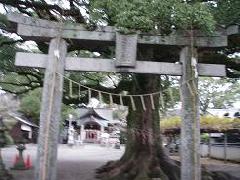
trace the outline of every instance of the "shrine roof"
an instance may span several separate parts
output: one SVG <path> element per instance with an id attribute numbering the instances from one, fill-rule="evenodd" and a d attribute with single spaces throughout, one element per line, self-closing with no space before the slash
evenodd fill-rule
<path id="1" fill-rule="evenodd" d="M 20 117 L 16 114 L 8 114 L 20 122 L 29 126 L 38 128 L 38 126 L 36 124 L 29 121 Z"/>
<path id="2" fill-rule="evenodd" d="M 111 121 L 113 120 L 113 111 L 112 109 L 100 108 L 80 108 L 79 111 L 80 117 L 76 119 L 79 120 L 83 120 L 87 118 L 90 118 L 92 116 L 96 119 L 100 120 Z"/>

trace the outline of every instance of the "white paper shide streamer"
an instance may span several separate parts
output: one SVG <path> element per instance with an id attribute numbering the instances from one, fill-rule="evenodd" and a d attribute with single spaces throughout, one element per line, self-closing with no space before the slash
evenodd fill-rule
<path id="1" fill-rule="evenodd" d="M 133 96 L 129 96 L 131 101 L 132 109 L 134 111 L 136 111 L 136 106 L 134 101 Z"/>
<path id="2" fill-rule="evenodd" d="M 155 109 L 154 98 L 153 99 L 153 94 L 151 94 L 150 97 L 152 107 L 153 111 Z"/>
<path id="3" fill-rule="evenodd" d="M 143 95 L 140 95 L 140 97 L 142 105 L 144 111 L 146 111 L 146 108 L 144 99 Z"/>

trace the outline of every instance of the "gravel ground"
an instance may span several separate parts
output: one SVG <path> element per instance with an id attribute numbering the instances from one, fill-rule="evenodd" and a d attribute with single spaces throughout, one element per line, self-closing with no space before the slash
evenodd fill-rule
<path id="1" fill-rule="evenodd" d="M 97 180 L 94 178 L 95 174 L 95 169 L 99 167 L 107 162 L 111 160 L 115 160 L 120 158 L 124 151 L 124 147 L 121 147 L 121 149 L 115 149 L 112 147 L 102 147 L 99 145 L 95 145 L 91 144 L 89 145 L 85 145 L 73 147 L 72 148 L 65 145 L 59 145 L 58 150 L 58 180 Z M 218 171 L 218 170 L 227 172 L 240 179 L 240 164 L 236 164 L 228 162 L 224 163 L 221 161 L 204 158 L 202 159 L 202 163 L 212 170 Z M 13 145 L 12 147 L 4 148 L 3 151 L 3 159 L 5 163 L 7 168 L 12 167 L 17 151 Z M 12 170 L 10 171 L 14 176 L 16 180 L 34 180 L 34 169 L 30 170 L 20 171 Z M 36 158 L 36 145 L 27 145 L 27 148 L 24 152 L 24 156 L 30 155 L 33 163 L 35 162 Z M 180 159 L 177 157 L 171 157 L 174 159 Z"/>
<path id="2" fill-rule="evenodd" d="M 208 169 L 214 171 L 221 171 L 226 172 L 239 179 L 240 180 L 240 163 L 235 163 L 227 161 L 225 164 L 223 161 L 222 161 L 214 159 L 205 158 L 201 158 L 201 164 L 205 166 Z M 180 159 L 179 156 L 172 156 L 173 159 L 178 160 Z"/>
<path id="3" fill-rule="evenodd" d="M 107 162 L 111 160 L 116 160 L 120 158 L 124 151 L 124 147 L 121 147 L 121 149 L 115 149 L 112 147 L 102 147 L 99 145 L 95 145 L 91 144 L 89 145 L 84 145 L 70 148 L 66 145 L 59 145 L 58 150 L 58 180 L 95 180 L 94 175 L 95 177 L 95 169 L 103 165 Z M 15 147 L 3 148 L 3 159 L 5 163 L 7 168 L 12 168 L 15 157 L 17 153 Z M 30 170 L 19 171 L 13 170 L 10 171 L 14 176 L 16 180 L 34 180 L 34 170 L 32 169 Z M 27 145 L 27 149 L 24 152 L 25 159 L 27 155 L 30 155 L 33 163 L 35 162 L 36 158 L 36 145 Z"/>

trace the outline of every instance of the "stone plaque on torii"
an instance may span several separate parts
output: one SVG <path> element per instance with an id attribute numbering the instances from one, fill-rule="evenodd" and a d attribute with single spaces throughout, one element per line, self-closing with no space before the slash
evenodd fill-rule
<path id="1" fill-rule="evenodd" d="M 71 71 L 113 72 L 123 72 L 146 73 L 156 74 L 177 75 L 181 76 L 181 94 L 183 106 L 181 142 L 181 179 L 188 180 L 201 180 L 200 167 L 201 169 L 199 152 L 200 144 L 200 132 L 198 95 L 193 93 L 191 89 L 197 88 L 197 75 L 202 76 L 226 76 L 225 65 L 201 64 L 197 64 L 197 58 L 196 47 L 222 47 L 227 46 L 228 35 L 239 34 L 239 26 L 233 26 L 229 28 L 214 32 L 211 36 L 207 36 L 200 33 L 194 33 L 194 42 L 190 42 L 188 36 L 182 32 L 177 32 L 167 36 L 141 35 L 136 38 L 138 44 L 155 45 L 169 45 L 182 47 L 180 54 L 180 58 L 181 64 L 162 62 L 140 61 L 129 62 L 125 61 L 123 69 L 121 66 L 121 59 L 117 59 L 118 63 L 116 63 L 111 59 L 67 57 L 67 42 L 63 39 L 74 39 L 75 41 L 82 42 L 83 47 L 90 46 L 97 43 L 103 43 L 109 45 L 115 44 L 116 38 L 116 29 L 113 27 L 100 27 L 92 31 L 88 31 L 82 24 L 61 23 L 32 18 L 17 14 L 8 14 L 9 21 L 17 24 L 17 34 L 27 40 L 50 41 L 49 51 L 48 55 L 44 54 L 22 53 L 17 53 L 16 58 L 15 65 L 25 67 L 46 68 L 45 73 L 40 118 L 40 128 L 38 144 L 38 156 L 35 171 L 35 180 L 56 180 L 57 152 L 57 148 L 61 105 L 63 90 L 63 77 L 59 74 L 64 74 L 64 70 Z M 195 62 L 196 72 L 196 78 L 192 80 L 192 62 L 193 58 Z M 192 121 L 187 121 L 184 119 L 192 119 Z M 190 81 L 193 83 L 185 83 Z M 118 47 L 115 49 L 122 49 Z"/>

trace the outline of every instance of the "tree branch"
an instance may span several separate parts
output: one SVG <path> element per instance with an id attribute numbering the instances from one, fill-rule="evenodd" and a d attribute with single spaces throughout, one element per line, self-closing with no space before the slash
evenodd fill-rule
<path id="1" fill-rule="evenodd" d="M 107 75 L 108 77 L 112 82 L 115 88 L 117 88 L 117 85 L 109 74 Z"/>
<path id="2" fill-rule="evenodd" d="M 51 14 L 50 11 L 55 11 L 61 15 L 64 16 L 70 16 L 77 20 L 78 23 L 85 23 L 85 20 L 79 9 L 76 8 L 72 9 L 64 9 L 59 6 L 60 5 L 54 4 L 49 4 L 44 1 L 34 1 L 16 0 L 0 0 L 0 4 L 1 3 L 4 5 L 8 5 L 16 8 L 23 13 L 28 15 L 31 16 L 33 15 L 29 12 L 25 10 L 28 9 L 32 9 L 36 11 L 36 10 L 38 11 L 38 15 L 42 14 L 46 15 L 46 13 Z M 53 17 L 52 15 L 51 17 Z"/>
<path id="3" fill-rule="evenodd" d="M 16 43 L 21 42 L 21 43 L 25 41 L 23 40 L 17 40 L 13 41 L 4 41 L 0 42 L 0 47 L 1 47 L 5 45 L 11 45 Z"/>

